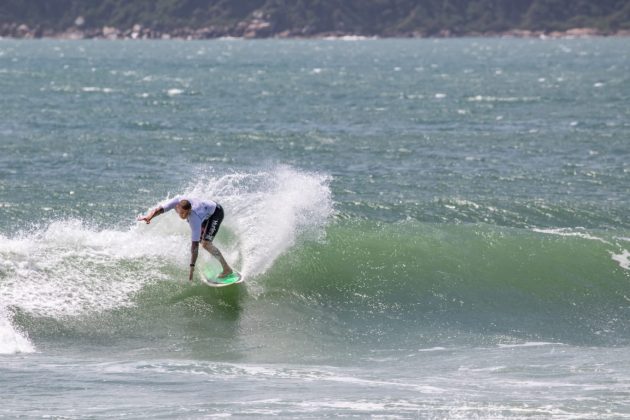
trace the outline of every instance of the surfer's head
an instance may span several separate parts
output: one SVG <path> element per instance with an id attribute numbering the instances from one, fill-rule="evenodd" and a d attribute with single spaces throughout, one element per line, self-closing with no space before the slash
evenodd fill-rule
<path id="1" fill-rule="evenodd" d="M 183 199 L 185 200 L 181 200 L 176 206 L 175 209 L 181 219 L 187 219 L 191 211 L 192 207 L 190 201 Z"/>

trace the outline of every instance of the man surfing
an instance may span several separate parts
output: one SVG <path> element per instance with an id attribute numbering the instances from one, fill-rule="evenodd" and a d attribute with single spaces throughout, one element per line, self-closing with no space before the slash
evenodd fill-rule
<path id="1" fill-rule="evenodd" d="M 213 243 L 214 238 L 218 231 L 224 216 L 223 209 L 220 204 L 210 200 L 203 201 L 195 198 L 178 196 L 163 204 L 154 209 L 147 215 L 138 217 L 137 221 L 145 221 L 148 225 L 153 218 L 164 213 L 174 209 L 182 220 L 187 220 L 190 226 L 192 232 L 191 241 L 192 239 L 189 281 L 192 281 L 196 261 L 198 257 L 198 251 L 200 242 L 207 251 L 220 262 L 223 270 L 217 278 L 223 278 L 232 274 L 233 270 L 228 264 L 219 250 Z"/>

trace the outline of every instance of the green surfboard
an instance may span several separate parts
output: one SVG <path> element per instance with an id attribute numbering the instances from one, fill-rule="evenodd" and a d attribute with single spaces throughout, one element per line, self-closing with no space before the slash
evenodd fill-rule
<path id="1" fill-rule="evenodd" d="M 235 271 L 231 274 L 227 276 L 223 277 L 217 277 L 221 273 L 215 269 L 211 267 L 205 267 L 201 269 L 202 281 L 207 285 L 211 287 L 224 287 L 228 286 L 242 283 L 244 280 L 243 276 L 239 273 Z"/>

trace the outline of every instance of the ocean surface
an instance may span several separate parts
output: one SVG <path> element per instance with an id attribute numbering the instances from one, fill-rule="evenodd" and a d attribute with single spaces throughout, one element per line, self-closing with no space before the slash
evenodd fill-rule
<path id="1" fill-rule="evenodd" d="M 0 418 L 214 418 L 516 418 L 617 419 L 630 417 L 630 44 L 627 38 L 590 39 L 315 40 L 111 41 L 0 40 Z M 220 201 L 227 214 L 215 243 L 246 278 L 244 286 L 216 290 L 187 280 L 190 242 L 188 225 L 171 212 L 147 225 L 135 222 L 136 217 L 179 193 Z M 201 264 L 216 264 L 204 253 Z"/>

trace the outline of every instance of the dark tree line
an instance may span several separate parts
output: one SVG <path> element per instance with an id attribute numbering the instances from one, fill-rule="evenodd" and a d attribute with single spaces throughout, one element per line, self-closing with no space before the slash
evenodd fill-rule
<path id="1" fill-rule="evenodd" d="M 560 31 L 577 27 L 589 27 L 605 31 L 630 30 L 630 0 L 0 0 L 0 24 L 19 24 L 59 31 L 76 26 L 77 18 L 81 15 L 80 26 L 84 28 L 101 28 L 105 26 L 129 28 L 136 24 L 162 31 L 167 31 L 182 27 L 197 28 L 212 26 L 228 29 L 253 20 L 267 23 L 263 36 L 271 36 L 283 32 L 307 35 L 326 33 L 348 33 L 366 35 L 394 36 L 404 34 L 432 35 L 445 30 L 455 35 L 474 33 L 499 32 L 514 29 L 545 31 Z"/>

